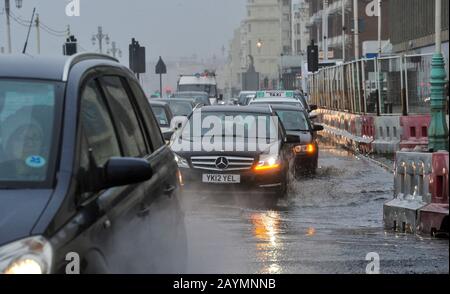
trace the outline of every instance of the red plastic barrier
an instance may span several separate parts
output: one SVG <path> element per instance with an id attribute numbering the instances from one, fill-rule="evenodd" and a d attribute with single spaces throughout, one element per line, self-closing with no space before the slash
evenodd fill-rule
<path id="1" fill-rule="evenodd" d="M 362 137 L 369 139 L 371 141 L 373 141 L 375 137 L 375 118 L 372 116 L 361 116 L 361 133 Z M 373 151 L 372 144 L 370 143 L 361 143 L 360 146 L 360 150 L 364 153 L 369 153 Z"/>
<path id="2" fill-rule="evenodd" d="M 430 185 L 429 189 L 432 195 L 432 203 L 447 204 L 449 203 L 449 152 L 437 152 L 433 153 L 432 162 L 432 173 L 430 181 Z"/>
<path id="3" fill-rule="evenodd" d="M 419 211 L 420 227 L 420 231 L 423 233 L 428 234 L 440 231 L 448 231 L 449 200 L 449 185 L 448 180 L 449 156 L 449 152 L 435 152 L 432 157 L 432 173 L 430 179 L 429 191 L 432 195 L 431 203 L 426 206 Z"/>
<path id="4" fill-rule="evenodd" d="M 400 148 L 401 149 L 405 148 L 409 149 L 413 149 L 417 146 L 421 146 L 426 147 L 428 144 L 428 129 L 430 125 L 431 121 L 431 115 L 421 115 L 419 116 L 402 116 L 400 119 L 400 125 L 403 129 L 401 137 Z"/>
<path id="5" fill-rule="evenodd" d="M 353 115 L 352 117 L 351 115 L 350 126 L 350 133 L 356 136 L 358 136 L 359 135 L 357 131 L 357 126 L 356 122 L 358 118 L 357 116 Z"/>

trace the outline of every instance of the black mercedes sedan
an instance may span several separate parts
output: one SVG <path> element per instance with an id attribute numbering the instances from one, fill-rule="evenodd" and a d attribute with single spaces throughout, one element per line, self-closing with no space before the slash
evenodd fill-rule
<path id="1" fill-rule="evenodd" d="M 246 106 L 209 106 L 195 110 L 171 144 L 172 150 L 176 153 L 176 157 L 184 182 L 184 190 L 192 190 L 210 193 L 223 192 L 231 194 L 262 194 L 277 200 L 286 195 L 288 185 L 289 159 L 291 155 L 291 144 L 300 144 L 300 138 L 296 135 L 288 135 L 270 105 L 256 107 Z"/>

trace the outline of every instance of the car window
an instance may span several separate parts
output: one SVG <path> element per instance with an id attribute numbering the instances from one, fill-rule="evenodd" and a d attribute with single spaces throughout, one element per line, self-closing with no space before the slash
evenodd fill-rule
<path id="1" fill-rule="evenodd" d="M 188 102 L 180 101 L 170 101 L 169 103 L 172 113 L 173 111 L 174 116 L 186 116 L 190 115 L 193 109 L 192 105 Z"/>
<path id="2" fill-rule="evenodd" d="M 120 77 L 114 76 L 106 76 L 101 79 L 101 82 L 105 89 L 107 100 L 111 108 L 112 115 L 117 125 L 121 141 L 125 148 L 126 156 L 135 157 L 141 157 L 147 154 L 147 150 L 139 122 L 129 96 L 124 87 L 123 82 Z"/>
<path id="3" fill-rule="evenodd" d="M 80 114 L 80 120 L 85 131 L 87 142 L 97 165 L 102 166 L 112 157 L 117 157 L 121 155 L 118 139 L 114 127 L 113 123 L 104 100 L 99 89 L 96 81 L 90 81 L 83 90 L 81 97 Z"/>
<path id="4" fill-rule="evenodd" d="M 140 85 L 135 81 L 131 79 L 130 84 L 131 88 L 143 117 L 145 124 L 145 129 L 148 135 L 148 138 L 151 143 L 153 152 L 157 150 L 165 144 L 164 140 L 157 122 L 155 117 L 150 107 L 146 97 Z"/>
<path id="5" fill-rule="evenodd" d="M 41 82 L 22 80 L 0 80 L 0 186 L 6 182 L 25 182 L 34 187 L 38 183 L 43 183 L 50 177 L 49 173 L 52 163 L 52 146 L 56 145 L 54 132 L 57 91 L 57 83 L 49 82 Z M 7 186 L 17 186 L 8 184 Z"/>
<path id="6" fill-rule="evenodd" d="M 309 131 L 309 125 L 307 120 L 303 112 L 287 110 L 277 110 L 276 112 L 280 119 L 283 125 L 287 131 Z"/>
<path id="7" fill-rule="evenodd" d="M 162 106 L 152 106 L 152 109 L 154 113 L 159 125 L 162 127 L 168 127 L 170 123 L 166 112 L 164 107 Z"/>

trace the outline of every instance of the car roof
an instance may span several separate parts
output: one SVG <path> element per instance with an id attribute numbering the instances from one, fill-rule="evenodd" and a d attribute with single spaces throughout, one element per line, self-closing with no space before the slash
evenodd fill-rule
<path id="1" fill-rule="evenodd" d="M 46 57 L 26 55 L 0 55 L 0 77 L 21 78 L 41 79 L 52 80 L 62 80 L 65 65 L 68 59 L 68 56 Z"/>
<path id="2" fill-rule="evenodd" d="M 274 103 L 284 103 L 282 102 L 291 103 L 296 103 L 300 104 L 302 103 L 298 100 L 294 98 L 262 98 L 258 99 L 254 99 L 253 101 L 250 101 L 255 104 Z"/>
<path id="3" fill-rule="evenodd" d="M 278 104 L 274 104 L 270 106 L 276 111 L 278 110 L 291 111 L 301 112 L 305 113 L 305 110 L 302 108 L 297 107 L 299 106 L 287 105 Z"/>
<path id="4" fill-rule="evenodd" d="M 205 106 L 200 110 L 203 112 L 233 112 L 252 113 L 271 114 L 273 113 L 271 108 L 268 104 L 263 106 Z"/>
<path id="5" fill-rule="evenodd" d="M 191 94 L 198 95 L 210 95 L 206 92 L 202 91 L 180 91 L 182 92 L 177 92 L 173 95 L 184 95 L 182 94 L 191 95 Z"/>
<path id="6" fill-rule="evenodd" d="M 157 101 L 153 99 L 149 100 L 150 105 L 155 106 L 161 106 L 165 107 L 170 105 L 167 102 L 163 101 Z"/>
<path id="7" fill-rule="evenodd" d="M 168 102 L 166 103 L 174 101 L 175 102 L 184 102 L 189 103 L 195 105 L 195 103 L 192 99 L 186 98 L 160 98 L 156 99 L 153 99 L 153 101 Z"/>
<path id="8" fill-rule="evenodd" d="M 115 58 L 109 56 L 95 53 L 81 53 L 71 56 L 39 56 L 24 54 L 0 55 L 0 77 L 15 78 L 37 79 L 61 81 L 66 81 L 72 67 L 76 64 L 83 61 L 92 60 L 104 61 L 107 60 L 116 62 L 120 65 Z"/>

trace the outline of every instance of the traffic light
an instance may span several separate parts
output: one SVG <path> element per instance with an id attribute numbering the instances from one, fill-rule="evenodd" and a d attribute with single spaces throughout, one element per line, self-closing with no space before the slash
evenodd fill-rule
<path id="1" fill-rule="evenodd" d="M 319 51 L 318 46 L 314 45 L 314 41 L 312 41 L 310 46 L 308 46 L 307 51 L 308 67 L 308 71 L 311 72 L 317 72 L 319 68 Z"/>
<path id="2" fill-rule="evenodd" d="M 75 35 L 71 35 L 70 37 L 66 39 L 66 43 L 63 46 L 63 55 L 69 56 L 73 55 L 77 53 L 77 39 L 73 36 Z"/>
<path id="3" fill-rule="evenodd" d="M 145 47 L 140 46 L 138 41 L 137 41 L 133 38 L 131 43 L 129 46 L 129 59 L 130 69 L 135 73 L 145 73 L 146 71 L 146 54 Z"/>

